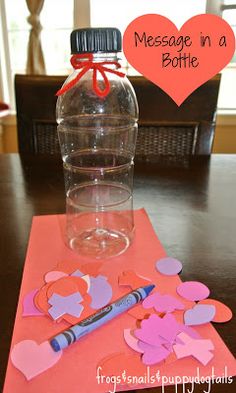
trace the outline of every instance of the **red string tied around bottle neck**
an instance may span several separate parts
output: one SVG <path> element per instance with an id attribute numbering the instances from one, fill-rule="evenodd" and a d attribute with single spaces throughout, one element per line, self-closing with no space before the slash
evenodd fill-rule
<path id="1" fill-rule="evenodd" d="M 93 89 L 96 94 L 101 97 L 105 97 L 109 93 L 110 89 L 110 84 L 106 74 L 107 72 L 112 73 L 124 78 L 125 74 L 119 71 L 110 68 L 105 65 L 115 65 L 118 69 L 122 67 L 117 61 L 113 61 L 93 62 L 93 54 L 89 54 L 76 54 L 71 57 L 71 63 L 74 69 L 81 69 L 81 72 L 73 79 L 62 87 L 56 94 L 58 96 L 62 95 L 73 87 L 89 70 L 93 70 Z M 98 82 L 97 75 L 98 71 L 101 75 L 105 86 L 104 89 L 100 89 Z"/>

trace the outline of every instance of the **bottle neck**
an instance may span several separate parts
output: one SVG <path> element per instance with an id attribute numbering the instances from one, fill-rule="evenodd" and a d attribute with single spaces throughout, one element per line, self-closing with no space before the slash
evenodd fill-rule
<path id="1" fill-rule="evenodd" d="M 57 93 L 57 95 L 61 95 L 72 88 L 84 75 L 88 73 L 87 79 L 92 79 L 93 89 L 96 94 L 101 97 L 105 97 L 109 93 L 110 89 L 110 82 L 109 84 L 110 75 L 114 75 L 114 74 L 118 77 L 125 77 L 124 73 L 120 71 L 121 66 L 118 61 L 117 53 L 113 52 L 111 53 L 99 53 L 93 54 L 89 53 L 79 54 L 73 54 L 71 58 L 71 64 L 74 70 L 67 80 L 63 86 Z M 104 83 L 104 90 L 99 87 L 98 79 L 103 79 Z"/>
<path id="2" fill-rule="evenodd" d="M 93 60 L 93 62 L 108 62 L 106 61 L 111 62 L 117 62 L 121 59 L 118 58 L 118 53 L 116 52 L 110 52 L 108 53 L 94 53 L 92 54 Z M 82 56 L 80 59 L 81 62 L 85 62 L 89 60 L 88 59 L 86 56 L 86 53 L 84 53 L 84 59 Z"/>
<path id="3" fill-rule="evenodd" d="M 112 52 L 110 53 L 94 53 L 93 56 L 93 61 L 96 62 L 110 61 L 112 62 L 117 61 L 119 60 L 118 55 L 116 52 Z"/>

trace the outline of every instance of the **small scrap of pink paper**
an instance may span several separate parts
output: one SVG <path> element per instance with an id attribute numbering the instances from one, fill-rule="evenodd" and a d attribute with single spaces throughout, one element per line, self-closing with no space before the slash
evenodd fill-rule
<path id="1" fill-rule="evenodd" d="M 102 359 L 115 353 L 123 353 L 128 357 L 132 351 L 124 340 L 123 333 L 126 328 L 135 329 L 135 321 L 133 317 L 125 313 L 65 350 L 59 362 L 46 372 L 28 382 L 25 378 L 14 366 L 9 360 L 3 393 L 37 393 L 48 392 L 59 393 L 63 392 L 76 393 L 105 393 L 113 387 L 106 384 L 99 384 L 96 378 L 97 368 Z M 28 318 L 22 317 L 22 302 L 25 294 L 36 288 L 40 288 L 43 284 L 45 274 L 50 271 L 62 269 L 58 265 L 60 261 L 72 261 L 78 264 L 78 269 L 84 271 L 81 266 L 94 262 L 94 260 L 77 255 L 66 247 L 62 238 L 61 228 L 64 221 L 64 216 L 34 216 L 26 259 L 12 341 L 12 347 L 23 340 L 33 340 L 40 344 L 69 326 L 67 322 L 54 323 L 49 317 L 36 317 Z M 144 210 L 139 210 L 134 213 L 136 234 L 132 245 L 125 253 L 111 260 L 104 260 L 99 270 L 99 274 L 107 277 L 113 289 L 113 300 L 127 293 L 129 289 L 118 286 L 118 276 L 127 269 L 136 271 L 144 277 L 150 278 L 160 292 L 176 296 L 176 288 L 181 282 L 179 276 L 168 277 L 157 272 L 155 268 L 155 261 L 167 255 L 155 233 L 147 215 Z M 236 363 L 233 356 L 211 324 L 195 327 L 202 338 L 210 338 L 214 346 L 214 356 L 210 363 L 205 367 L 193 359 L 188 358 L 162 365 L 161 374 L 167 377 L 192 375 L 196 375 L 197 366 L 202 377 L 211 375 L 211 368 L 214 367 L 215 376 L 221 376 L 227 366 L 228 375 L 236 375 Z M 180 301 L 184 303 L 186 309 L 193 307 L 193 303 L 179 297 Z M 143 366 L 134 371 L 138 375 L 144 375 L 145 366 L 140 363 Z M 160 365 L 150 367 L 150 371 L 153 375 L 160 367 Z M 145 384 L 146 387 L 160 386 L 161 382 L 154 384 Z M 128 390 L 126 386 L 118 386 L 117 390 Z M 137 385 L 136 389 L 144 386 Z"/>

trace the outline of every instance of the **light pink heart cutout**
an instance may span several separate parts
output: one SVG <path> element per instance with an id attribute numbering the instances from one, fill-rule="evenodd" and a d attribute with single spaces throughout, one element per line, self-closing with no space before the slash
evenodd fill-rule
<path id="1" fill-rule="evenodd" d="M 11 355 L 11 360 L 14 366 L 24 374 L 27 380 L 30 380 L 48 369 L 54 366 L 60 359 L 62 355 L 62 351 L 58 352 L 54 352 L 50 345 L 48 341 L 38 344 L 32 340 L 24 340 L 15 345 L 12 350 Z"/>
<path id="2" fill-rule="evenodd" d="M 227 22 L 218 16 L 210 14 L 204 14 L 195 16 L 190 19 L 178 30 L 174 23 L 167 18 L 163 16 L 155 14 L 147 14 L 137 18 L 129 24 L 124 34 L 123 43 L 123 47 L 126 58 L 131 65 L 148 79 L 157 85 L 162 89 L 180 106 L 187 97 L 198 87 L 215 75 L 227 65 L 233 56 L 235 49 L 235 37 L 233 31 Z M 210 36 L 211 47 L 207 38 L 205 41 L 205 47 L 201 45 L 201 36 Z M 182 36 L 191 38 L 186 40 L 183 46 L 180 39 L 177 46 L 177 39 Z M 175 37 L 175 47 L 172 40 L 167 42 L 167 38 Z M 177 58 L 185 56 L 189 56 L 189 60 L 183 60 Z M 165 38 L 164 47 L 159 43 L 164 36 Z M 226 46 L 224 46 L 224 39 L 220 40 L 224 35 L 226 38 Z M 191 63 L 190 57 L 198 59 Z"/>
<path id="3" fill-rule="evenodd" d="M 48 283 L 52 281 L 55 281 L 63 277 L 69 276 L 68 275 L 68 274 L 61 271 L 51 271 L 47 273 L 44 278 L 45 282 Z"/>

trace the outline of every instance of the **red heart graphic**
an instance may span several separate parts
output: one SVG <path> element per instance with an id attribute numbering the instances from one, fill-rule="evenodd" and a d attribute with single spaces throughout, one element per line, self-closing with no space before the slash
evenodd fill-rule
<path id="1" fill-rule="evenodd" d="M 180 106 L 185 99 L 198 87 L 216 74 L 226 66 L 233 56 L 235 49 L 235 37 L 233 31 L 226 21 L 215 15 L 205 14 L 195 16 L 187 21 L 180 30 L 168 19 L 164 16 L 153 14 L 148 14 L 137 18 L 129 24 L 124 34 L 123 43 L 123 47 L 126 58 L 131 65 L 148 79 L 160 87 Z"/>

